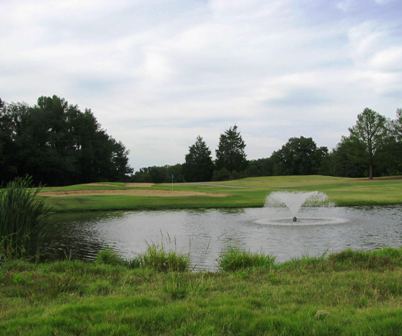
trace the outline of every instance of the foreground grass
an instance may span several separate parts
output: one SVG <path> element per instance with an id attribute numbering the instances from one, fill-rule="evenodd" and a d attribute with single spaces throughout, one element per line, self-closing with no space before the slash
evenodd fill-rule
<path id="1" fill-rule="evenodd" d="M 402 204 L 402 178 L 379 179 L 371 181 L 366 179 L 341 178 L 313 175 L 311 176 L 281 176 L 248 178 L 230 181 L 201 183 L 183 183 L 174 185 L 173 191 L 188 191 L 227 194 L 227 197 L 217 197 L 199 196 L 181 197 L 177 196 L 165 197 L 122 195 L 77 195 L 65 197 L 46 197 L 46 202 L 57 212 L 100 210 L 126 210 L 149 209 L 175 209 L 198 208 L 226 208 L 259 207 L 263 206 L 266 195 L 273 191 L 284 190 L 307 191 L 316 190 L 324 192 L 328 195 L 331 201 L 340 206 L 371 205 L 387 205 Z M 120 190 L 140 189 L 145 190 L 170 190 L 172 185 L 166 184 L 149 185 L 148 184 L 132 186 L 121 183 L 109 183 L 102 185 L 98 183 L 63 187 L 46 188 L 45 191 Z"/>
<path id="2" fill-rule="evenodd" d="M 269 261 L 270 267 L 259 259 L 231 251 L 231 258 L 235 260 L 245 259 L 245 263 L 237 263 L 236 271 L 213 273 L 171 272 L 159 272 L 151 267 L 130 268 L 130 264 L 121 264 L 108 258 L 92 263 L 73 261 L 33 264 L 20 261 L 8 262 L 0 266 L 0 335 L 269 335 L 401 335 L 402 329 L 402 249 L 386 249 L 370 252 L 356 252 L 348 251 L 325 258 L 305 258 L 280 264 Z"/>

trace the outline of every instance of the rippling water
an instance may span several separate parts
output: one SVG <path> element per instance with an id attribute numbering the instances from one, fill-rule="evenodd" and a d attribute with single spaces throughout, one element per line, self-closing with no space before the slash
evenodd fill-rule
<path id="1" fill-rule="evenodd" d="M 66 257 L 85 259 L 93 259 L 101 247 L 110 246 L 125 257 L 129 258 L 144 252 L 148 243 L 163 243 L 166 248 L 175 249 L 179 252 L 189 254 L 194 269 L 216 270 L 217 260 L 222 252 L 229 247 L 237 247 L 247 250 L 275 255 L 279 262 L 302 256 L 316 256 L 348 248 L 359 249 L 371 249 L 386 246 L 396 247 L 402 245 L 402 207 L 369 207 L 345 208 L 303 208 L 299 215 L 301 220 L 299 225 L 292 225 L 290 213 L 284 208 L 262 208 L 231 210 L 186 210 L 118 212 L 65 214 L 53 216 L 49 225 L 46 251 L 47 259 Z"/>

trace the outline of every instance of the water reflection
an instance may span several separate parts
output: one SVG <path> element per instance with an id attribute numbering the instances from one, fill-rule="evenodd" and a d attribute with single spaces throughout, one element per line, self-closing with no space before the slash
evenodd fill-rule
<path id="1" fill-rule="evenodd" d="M 46 252 L 46 258 L 58 258 L 68 256 L 73 258 L 92 259 L 102 247 L 109 246 L 115 249 L 125 257 L 130 258 L 144 252 L 149 243 L 163 243 L 166 248 L 174 249 L 182 253 L 189 253 L 193 266 L 197 269 L 216 269 L 218 256 L 229 247 L 237 247 L 252 251 L 272 254 L 280 261 L 306 255 L 315 256 L 330 252 L 342 250 L 346 248 L 369 249 L 385 246 L 402 246 L 402 207 L 362 207 L 360 208 L 304 208 L 299 216 L 309 218 L 342 218 L 343 222 L 333 225 L 286 226 L 276 225 L 264 225 L 257 221 L 262 218 L 282 218 L 290 215 L 283 209 L 260 208 L 256 209 L 155 211 L 61 214 L 52 217 L 48 229 Z"/>

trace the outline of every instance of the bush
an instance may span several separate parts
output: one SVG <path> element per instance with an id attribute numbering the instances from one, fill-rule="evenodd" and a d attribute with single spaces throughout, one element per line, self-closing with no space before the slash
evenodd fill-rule
<path id="1" fill-rule="evenodd" d="M 271 256 L 243 251 L 235 248 L 232 248 L 228 250 L 220 257 L 219 264 L 220 269 L 224 271 L 234 271 L 253 268 L 264 268 L 268 269 L 272 268 L 274 264 L 275 258 Z"/>
<path id="2" fill-rule="evenodd" d="M 44 219 L 48 215 L 49 209 L 45 206 L 44 201 L 38 198 L 37 195 L 40 189 L 36 188 L 32 188 L 32 180 L 29 176 L 24 178 L 20 178 L 8 183 L 5 189 L 0 191 L 0 255 L 8 259 L 15 258 L 37 256 L 39 245 L 39 241 L 43 234 Z"/>
<path id="3" fill-rule="evenodd" d="M 147 251 L 143 255 L 139 257 L 141 267 L 145 267 L 150 268 L 157 271 L 164 272 L 172 271 L 181 272 L 188 270 L 190 262 L 189 257 L 184 255 L 179 255 L 173 251 L 166 251 L 162 245 L 156 245 L 155 244 L 148 246 Z"/>

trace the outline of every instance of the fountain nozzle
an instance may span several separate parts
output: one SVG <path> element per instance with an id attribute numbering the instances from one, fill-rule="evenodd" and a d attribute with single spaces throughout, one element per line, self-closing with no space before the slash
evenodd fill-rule
<path id="1" fill-rule="evenodd" d="M 297 222 L 297 217 L 295 215 L 292 220 L 294 221 L 292 222 Z"/>

